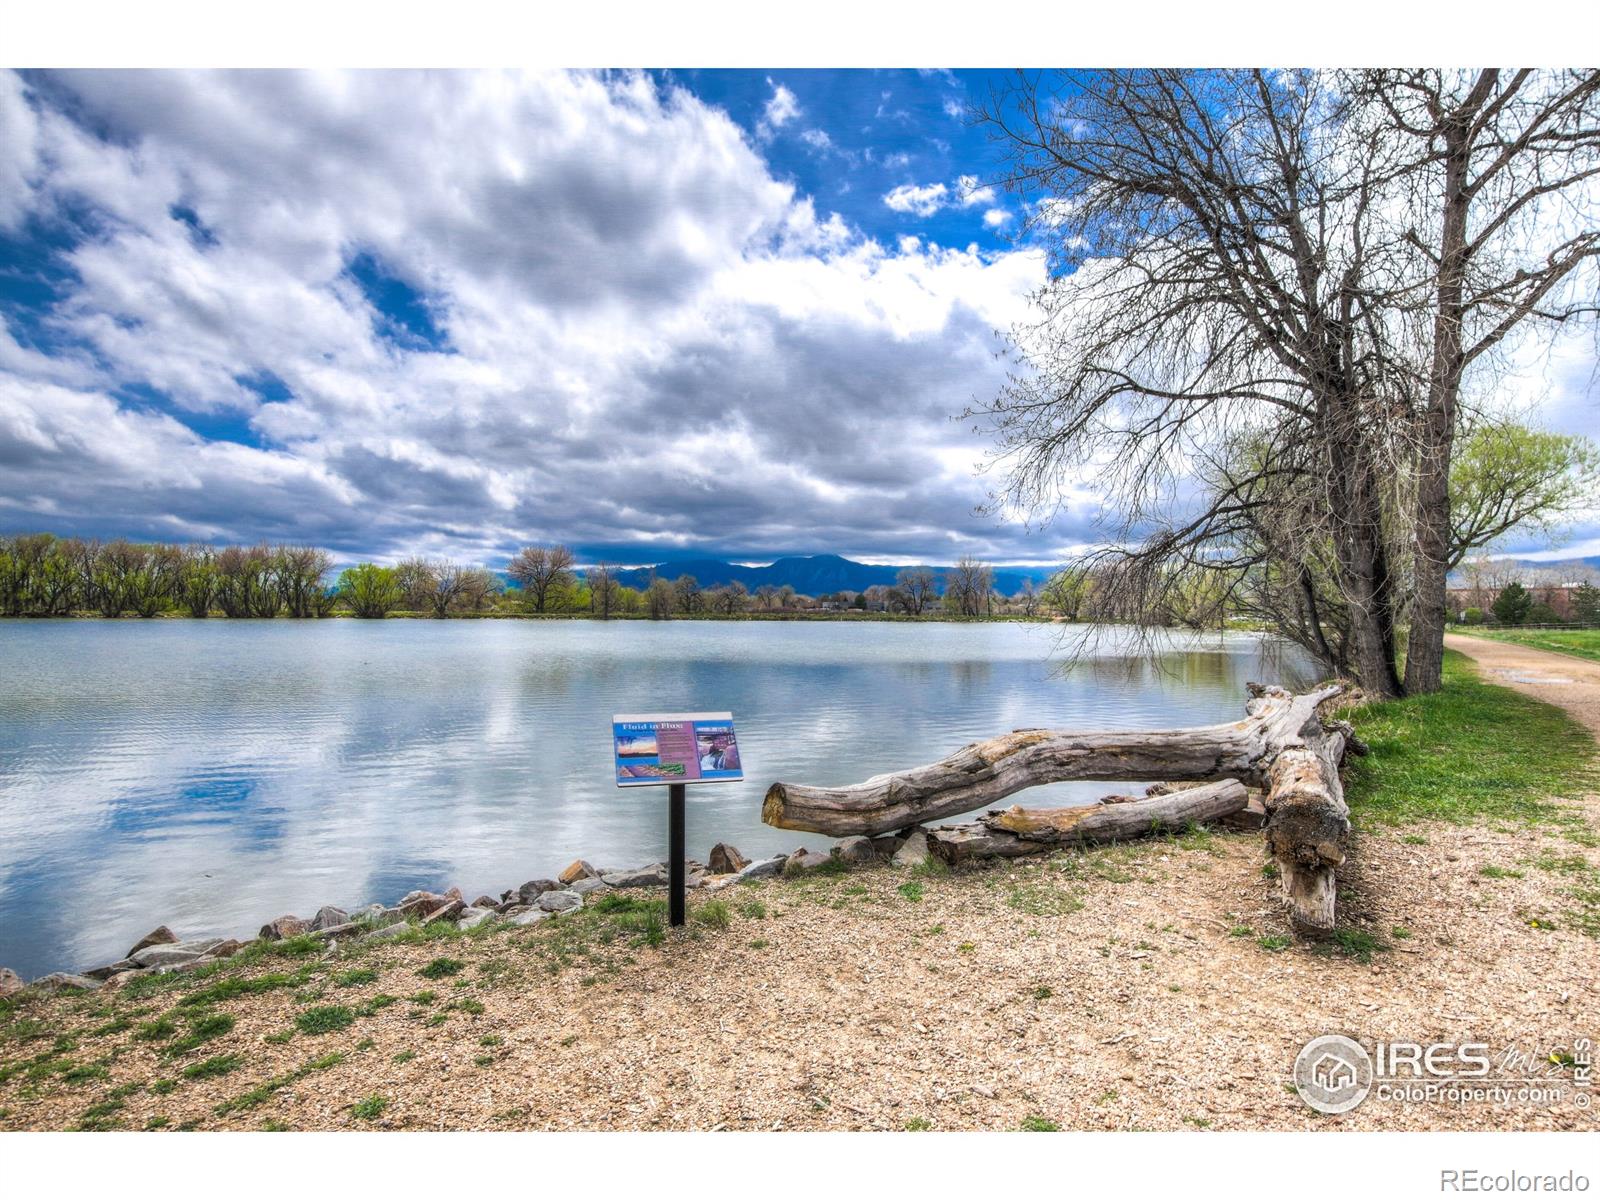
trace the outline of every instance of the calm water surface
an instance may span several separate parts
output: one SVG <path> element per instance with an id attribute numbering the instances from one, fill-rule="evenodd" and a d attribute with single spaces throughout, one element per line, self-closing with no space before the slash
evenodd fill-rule
<path id="1" fill-rule="evenodd" d="M 841 785 L 937 758 L 969 741 L 1021 726 L 1148 729 L 1240 717 L 1246 679 L 1302 684 L 1311 672 L 1304 659 L 1244 634 L 1183 643 L 1152 665 L 1112 642 L 1063 673 L 1058 660 L 1061 629 L 1038 625 L 636 622 L 124 622 L 0 622 L 0 962 L 25 976 L 113 961 L 155 923 L 170 923 L 180 935 L 247 934 L 275 914 L 393 900 L 412 888 L 460 885 L 468 897 L 554 874 L 576 856 L 617 868 L 659 861 L 665 854 L 665 789 L 617 790 L 610 774 L 609 716 L 614 712 L 733 710 L 749 782 L 690 788 L 689 847 L 696 858 L 721 838 L 756 856 L 830 841 L 761 825 L 760 799 L 771 780 Z M 1105 783 L 1036 788 L 1020 800 L 1049 804 L 1107 794 Z"/>

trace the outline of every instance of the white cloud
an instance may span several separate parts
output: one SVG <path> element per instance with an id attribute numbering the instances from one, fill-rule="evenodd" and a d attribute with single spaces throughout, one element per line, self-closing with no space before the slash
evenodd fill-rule
<path id="1" fill-rule="evenodd" d="M 824 130 L 813 128 L 802 132 L 800 136 L 802 141 L 816 150 L 824 152 L 833 148 L 833 142 L 829 134 Z"/>
<path id="2" fill-rule="evenodd" d="M 956 192 L 961 207 L 966 208 L 987 204 L 992 205 L 997 197 L 993 186 L 980 186 L 978 178 L 973 175 L 962 175 L 958 177 Z"/>
<path id="3" fill-rule="evenodd" d="M 885 205 L 894 211 L 926 217 L 932 215 L 945 205 L 949 190 L 944 183 L 934 183 L 924 186 L 908 184 L 897 186 L 883 197 Z"/>
<path id="4" fill-rule="evenodd" d="M 958 97 L 948 97 L 943 101 L 942 108 L 946 115 L 957 121 L 964 121 L 967 116 L 967 104 Z"/>
<path id="5" fill-rule="evenodd" d="M 769 77 L 767 83 L 774 90 L 764 108 L 763 116 L 757 127 L 758 136 L 764 139 L 772 137 L 777 131 L 801 114 L 802 110 L 795 93 L 784 85 L 775 83 Z"/>
<path id="6" fill-rule="evenodd" d="M 988 228 L 998 229 L 1003 227 L 1011 221 L 1012 215 L 1008 210 L 996 207 L 988 209 L 983 213 L 983 222 Z"/>
<path id="7" fill-rule="evenodd" d="M 100 216 L 64 258 L 72 273 L 60 303 L 38 314 L 59 349 L 47 354 L 9 327 L 0 342 L 0 526 L 85 533 L 311 540 L 343 554 L 395 555 L 415 546 L 492 561 L 532 537 L 602 548 L 647 540 L 719 551 L 834 550 L 865 555 L 972 551 L 1006 559 L 1016 533 L 972 517 L 983 488 L 966 469 L 984 446 L 948 416 L 1001 382 L 992 332 L 1018 319 L 1045 269 L 1038 254 L 941 250 L 912 238 L 886 249 L 779 180 L 726 113 L 640 75 L 155 72 L 60 74 L 27 97 L 15 76 L 0 77 L 0 120 L 28 136 L 0 150 L 6 198 L 42 222 L 90 210 Z M 348 268 L 359 251 L 432 318 L 444 345 L 396 337 L 392 305 L 376 309 Z M 948 186 L 938 183 L 909 205 L 950 203 Z M 128 386 L 156 389 L 167 402 L 126 399 Z M 83 125 L 48 98 L 67 94 Z"/>

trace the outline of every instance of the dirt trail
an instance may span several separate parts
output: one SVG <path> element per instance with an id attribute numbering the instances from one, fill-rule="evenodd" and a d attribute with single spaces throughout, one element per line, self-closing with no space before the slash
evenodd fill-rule
<path id="1" fill-rule="evenodd" d="M 1447 635 L 1445 645 L 1477 661 L 1485 679 L 1533 696 L 1567 710 L 1572 716 L 1600 736 L 1600 663 L 1576 657 L 1498 641 L 1461 635 Z"/>

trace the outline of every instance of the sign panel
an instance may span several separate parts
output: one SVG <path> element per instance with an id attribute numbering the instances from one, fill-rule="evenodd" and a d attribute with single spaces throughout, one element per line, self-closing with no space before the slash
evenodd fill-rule
<path id="1" fill-rule="evenodd" d="M 742 767 L 731 713 L 708 713 L 616 715 L 612 718 L 616 779 L 618 787 L 734 781 L 743 780 Z"/>

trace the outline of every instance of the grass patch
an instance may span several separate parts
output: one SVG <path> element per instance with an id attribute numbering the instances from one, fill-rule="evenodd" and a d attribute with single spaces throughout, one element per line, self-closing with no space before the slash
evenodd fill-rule
<path id="1" fill-rule="evenodd" d="M 1040 883 L 1017 884 L 1009 889 L 1005 902 L 1009 907 L 1032 916 L 1059 916 L 1071 914 L 1083 909 L 1083 902 L 1071 892 Z"/>
<path id="2" fill-rule="evenodd" d="M 185 996 L 178 1004 L 187 1007 L 207 1006 L 246 995 L 254 995 L 284 988 L 294 988 L 304 985 L 311 977 L 311 968 L 304 968 L 293 973 L 271 972 L 253 977 L 233 976 L 219 980 Z"/>
<path id="3" fill-rule="evenodd" d="M 1331 939 L 1318 945 L 1317 951 L 1327 954 L 1336 954 L 1351 958 L 1363 964 L 1371 963 L 1375 953 L 1387 951 L 1390 947 L 1374 935 L 1366 931 L 1348 927 L 1339 927 L 1334 932 Z"/>
<path id="4" fill-rule="evenodd" d="M 297 1015 L 295 1019 L 295 1026 L 303 1033 L 309 1035 L 317 1035 L 340 1031 L 352 1025 L 356 1018 L 355 1014 L 350 1008 L 338 1005 L 312 1007 Z"/>
<path id="5" fill-rule="evenodd" d="M 191 1016 L 189 1032 L 182 1037 L 169 1043 L 162 1051 L 167 1055 L 176 1056 L 195 1049 L 207 1042 L 231 1032 L 237 1022 L 233 1014 L 205 1012 Z"/>
<path id="6" fill-rule="evenodd" d="M 741 902 L 739 906 L 739 912 L 742 917 L 749 919 L 764 919 L 767 915 L 767 908 L 761 900 L 754 898 L 750 898 Z"/>
<path id="7" fill-rule="evenodd" d="M 1030 1115 L 1023 1120 L 1019 1128 L 1025 1132 L 1056 1132 L 1060 1130 L 1059 1124 L 1037 1115 Z"/>
<path id="8" fill-rule="evenodd" d="M 1471 636 L 1520 645 L 1592 660 L 1600 661 L 1600 629 L 1546 630 L 1490 630 L 1471 629 Z"/>
<path id="9" fill-rule="evenodd" d="M 271 1079 L 238 1097 L 218 1105 L 214 1110 L 219 1116 L 250 1108 L 263 1103 L 278 1091 L 303 1079 L 316 1072 L 329 1069 L 345 1061 L 346 1055 L 342 1052 L 334 1052 L 308 1061 L 291 1071 Z"/>
<path id="10" fill-rule="evenodd" d="M 463 970 L 466 964 L 460 960 L 447 957 L 438 957 L 429 962 L 426 966 L 419 970 L 418 975 L 431 980 L 440 980 L 458 973 Z"/>
<path id="11" fill-rule="evenodd" d="M 712 900 L 699 905 L 692 911 L 691 916 L 696 923 L 715 929 L 725 929 L 729 925 L 731 914 L 726 902 L 719 900 Z"/>
<path id="12" fill-rule="evenodd" d="M 1278 934 L 1276 935 L 1265 935 L 1258 938 L 1257 943 L 1261 949 L 1271 952 L 1278 952 L 1289 948 L 1293 943 L 1293 939 L 1286 935 Z"/>
<path id="13" fill-rule="evenodd" d="M 1498 879 L 1520 879 L 1524 878 L 1523 872 L 1516 870 L 1499 866 L 1495 864 L 1486 864 L 1480 868 L 1479 874 L 1485 878 Z"/>
<path id="14" fill-rule="evenodd" d="M 358 1119 L 365 1120 L 376 1120 L 390 1107 L 390 1100 L 380 1095 L 373 1095 L 367 1097 L 351 1106 L 352 1115 Z"/>
<path id="15" fill-rule="evenodd" d="M 357 968 L 333 974 L 334 985 L 342 988 L 353 987 L 375 982 L 378 977 L 378 972 L 370 968 Z"/>
<path id="16" fill-rule="evenodd" d="M 919 1117 L 912 1118 L 905 1123 L 904 1130 L 910 1132 L 929 1131 L 933 1129 L 933 1124 L 929 1119 Z"/>
<path id="17" fill-rule="evenodd" d="M 392 1061 L 397 1064 L 402 1064 L 411 1061 L 417 1057 L 417 1052 L 409 1049 L 397 1053 L 392 1057 Z"/>
<path id="18" fill-rule="evenodd" d="M 924 885 L 918 882 L 909 882 L 899 886 L 897 890 L 900 896 L 909 902 L 920 903 L 924 897 Z"/>
<path id="19" fill-rule="evenodd" d="M 186 1067 L 180 1072 L 185 1079 L 203 1079 L 217 1077 L 231 1073 L 244 1063 L 243 1056 L 236 1054 L 213 1057 Z"/>
<path id="20" fill-rule="evenodd" d="M 1354 820 L 1365 825 L 1401 825 L 1416 821 L 1437 820 L 1459 824 L 1478 821 L 1583 825 L 1581 816 L 1553 801 L 1576 800 L 1600 782 L 1592 762 L 1596 744 L 1586 729 L 1553 705 L 1483 681 L 1462 654 L 1446 651 L 1441 692 L 1360 706 L 1346 713 L 1373 753 L 1348 760 L 1346 795 Z"/>

